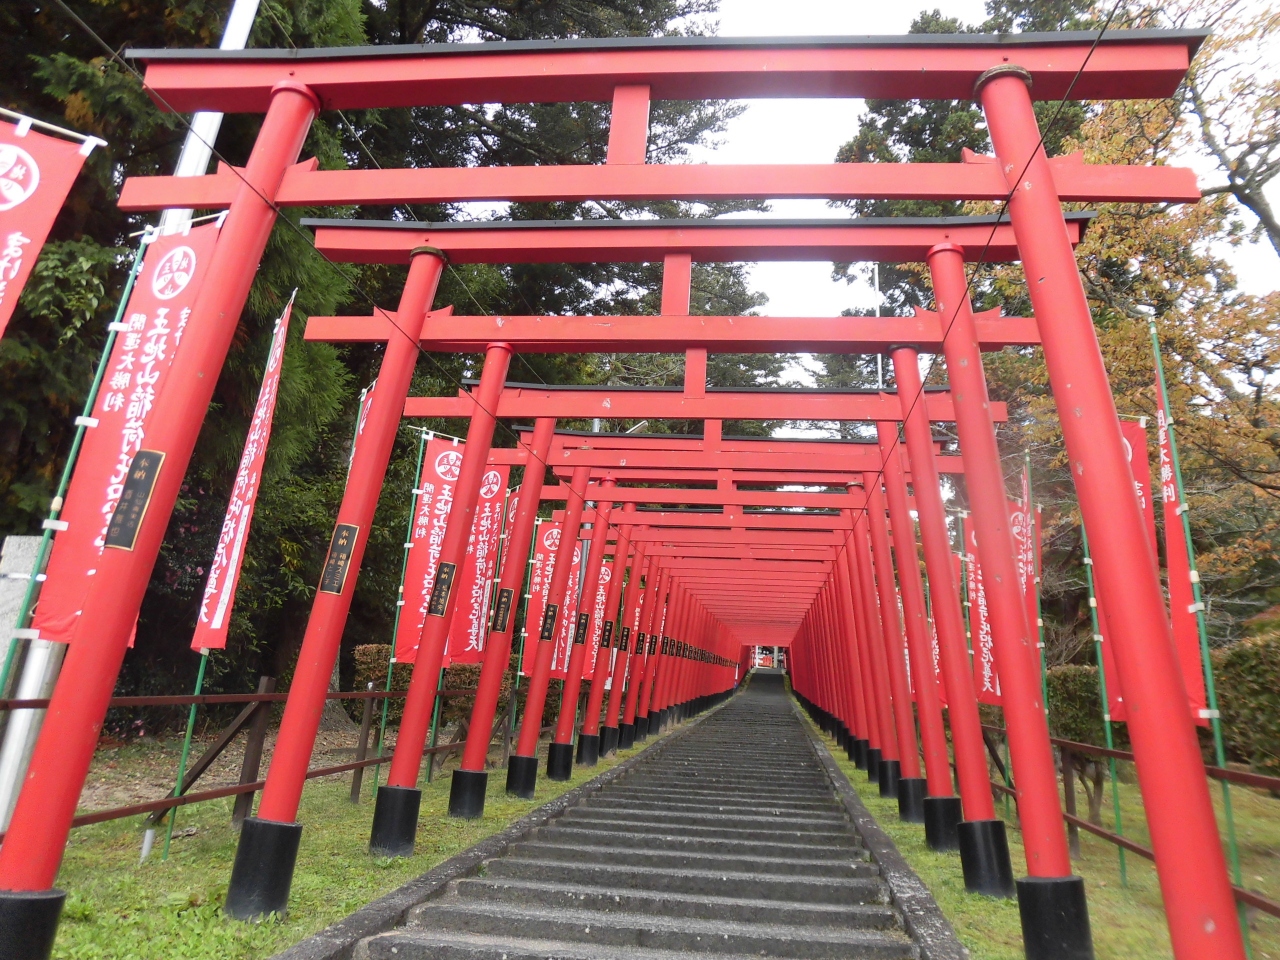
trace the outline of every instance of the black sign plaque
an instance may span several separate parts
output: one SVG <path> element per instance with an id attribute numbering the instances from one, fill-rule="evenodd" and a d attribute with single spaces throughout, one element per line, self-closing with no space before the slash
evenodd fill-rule
<path id="1" fill-rule="evenodd" d="M 600 644 L 600 648 L 607 649 L 610 647 L 614 625 L 612 621 L 604 623 Z"/>
<path id="2" fill-rule="evenodd" d="M 659 638 L 656 634 L 649 637 L 649 642 L 648 655 L 651 656 L 655 655 L 657 648 Z"/>
<path id="3" fill-rule="evenodd" d="M 574 645 L 580 645 L 586 642 L 588 630 L 590 625 L 590 613 L 578 613 L 576 626 L 573 641 Z"/>
<path id="4" fill-rule="evenodd" d="M 549 641 L 553 640 L 556 626 L 558 611 L 558 604 L 547 604 L 545 609 L 539 637 L 539 641 Z"/>
<path id="5" fill-rule="evenodd" d="M 135 456 L 127 474 L 121 495 L 110 521 L 105 539 L 105 546 L 132 551 L 145 516 L 165 457 L 163 452 L 140 449 Z"/>
<path id="6" fill-rule="evenodd" d="M 323 570 L 319 588 L 319 592 L 334 594 L 342 594 L 352 554 L 355 548 L 359 530 L 358 525 L 338 523 L 335 528 L 326 562 Z"/>
<path id="7" fill-rule="evenodd" d="M 438 566 L 427 610 L 428 615 L 442 618 L 446 616 L 447 605 L 456 575 L 456 564 L 442 561 Z"/>
<path id="8" fill-rule="evenodd" d="M 628 626 L 624 626 L 621 631 L 620 640 L 617 648 L 622 652 L 627 653 L 631 628 Z"/>
<path id="9" fill-rule="evenodd" d="M 495 604 L 492 631 L 502 633 L 506 632 L 508 628 L 514 593 L 511 588 L 504 588 L 499 590 L 498 596 Z"/>

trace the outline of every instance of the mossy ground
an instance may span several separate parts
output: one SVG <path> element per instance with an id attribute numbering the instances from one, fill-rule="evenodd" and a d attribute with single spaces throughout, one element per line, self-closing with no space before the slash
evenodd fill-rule
<path id="1" fill-rule="evenodd" d="M 931 851 L 924 843 L 923 827 L 899 821 L 896 800 L 880 798 L 879 792 L 832 741 L 814 727 L 866 806 L 936 898 L 974 960 L 1024 960 L 1018 909 L 1013 900 L 999 900 L 965 892 L 958 855 Z M 1116 846 L 1082 831 L 1081 856 L 1073 861 L 1074 871 L 1085 879 L 1097 960 L 1163 960 L 1173 957 L 1153 863 L 1130 853 L 1126 856 L 1127 884 L 1122 883 Z M 1257 791 L 1235 788 L 1232 794 L 1244 885 L 1276 900 L 1280 893 L 1280 801 Z M 1280 919 L 1254 913 L 1250 918 L 1250 936 L 1254 960 L 1280 960 Z M 1137 785 L 1120 783 L 1121 811 L 1126 836 L 1148 846 L 1149 842 Z M 1025 873 L 1025 856 L 1019 832 L 999 800 L 996 811 L 1006 818 L 1015 876 Z M 1114 824 L 1108 785 L 1101 818 L 1106 825 Z M 1221 792 L 1215 786 L 1213 796 L 1222 822 Z M 1081 792 L 1079 808 L 1086 807 Z"/>
<path id="2" fill-rule="evenodd" d="M 233 800 L 213 801 L 182 808 L 168 860 L 160 860 L 161 835 L 148 862 L 138 863 L 143 823 L 139 817 L 73 830 L 57 883 L 69 893 L 54 954 L 59 960 L 171 960 L 236 960 L 266 957 L 316 932 L 505 827 L 539 805 L 588 780 L 638 752 L 635 748 L 604 760 L 595 768 L 575 768 L 572 780 L 560 784 L 540 776 L 534 802 L 506 797 L 504 769 L 490 771 L 485 816 L 472 822 L 448 817 L 449 770 L 424 783 L 416 855 L 406 859 L 374 858 L 367 853 L 372 803 L 372 773 L 367 774 L 361 804 L 349 803 L 350 774 L 307 784 L 298 820 L 305 825 L 287 919 L 247 925 L 224 917 L 221 909 L 239 835 L 230 823 Z"/>

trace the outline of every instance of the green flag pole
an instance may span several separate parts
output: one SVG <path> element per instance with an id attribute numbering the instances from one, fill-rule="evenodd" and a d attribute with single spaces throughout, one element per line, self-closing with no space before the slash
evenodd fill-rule
<path id="1" fill-rule="evenodd" d="M 18 647 L 18 639 L 36 639 L 30 635 L 30 624 L 35 603 L 49 557 L 55 532 L 59 527 L 58 519 L 86 431 L 92 421 L 92 414 L 132 289 L 141 270 L 146 248 L 158 234 L 148 228 L 136 249 L 102 352 L 80 416 L 75 420 L 76 428 L 71 447 L 46 519 L 35 562 L 22 599 L 0 673 L 0 697 L 6 690 Z"/>
<path id="2" fill-rule="evenodd" d="M 174 798 L 181 796 L 198 707 L 195 702 L 190 705 L 183 746 L 180 757 L 176 783 L 173 793 Z M 168 856 L 176 819 L 177 808 L 170 808 L 161 859 L 166 861 Z M 203 649 L 201 655 L 193 695 L 198 697 L 201 693 L 210 651 Z"/>
<path id="3" fill-rule="evenodd" d="M 1148 324 L 1155 366 L 1159 413 L 1167 434 L 1173 477 L 1178 497 L 1178 514 L 1181 519 L 1181 533 L 1185 541 L 1193 599 L 1192 607 L 1196 615 L 1202 668 L 1205 684 L 1207 711 L 1213 738 L 1216 764 L 1220 767 L 1227 765 L 1207 630 L 1206 611 L 1191 532 L 1188 505 L 1180 465 L 1180 459 L 1172 419 L 1169 412 L 1167 386 L 1157 328 L 1153 317 Z M 1242 874 L 1229 784 L 1224 780 L 1220 782 L 1233 883 L 1237 886 L 1242 885 Z M 1245 904 L 1237 902 L 1237 909 L 1247 955 L 1253 957 Z M 1165 538 L 1178 535 L 1166 527 Z"/>
<path id="4" fill-rule="evenodd" d="M 1096 661 L 1098 669 L 1099 686 L 1106 747 L 1110 750 L 1115 749 L 1102 645 L 1105 641 L 1100 629 L 1100 621 L 1087 535 L 1082 524 L 1081 533 Z M 1123 830 L 1116 761 L 1114 757 L 1108 757 L 1115 828 L 1116 835 L 1123 836 Z M 1121 884 L 1127 887 L 1127 869 L 1126 852 L 1123 847 L 1118 847 Z"/>

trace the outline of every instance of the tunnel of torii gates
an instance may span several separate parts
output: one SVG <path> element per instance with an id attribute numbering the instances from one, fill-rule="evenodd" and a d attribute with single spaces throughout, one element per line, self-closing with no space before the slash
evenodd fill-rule
<path id="1" fill-rule="evenodd" d="M 1039 680 L 1038 650 L 1021 598 L 993 424 L 1002 411 L 986 398 L 980 351 L 1018 344 L 1042 345 L 1129 709 L 1129 728 L 1175 956 L 1235 960 L 1245 955 L 1192 721 L 1106 375 L 1072 250 L 1089 218 L 1063 213 L 1062 202 L 1197 202 L 1193 173 L 1173 166 L 1108 166 L 1044 154 L 1032 100 L 1171 97 L 1205 35 L 1187 31 L 780 39 L 646 38 L 299 50 L 137 50 L 149 92 L 163 109 L 265 114 L 246 166 L 192 178 L 129 178 L 119 202 L 133 212 L 177 207 L 228 211 L 146 446 L 164 458 L 133 548 L 105 550 L 82 615 L 97 631 L 70 647 L 0 859 L 0 906 L 7 924 L 51 944 L 64 895 L 52 887 L 109 697 L 196 438 L 279 207 L 421 202 L 791 198 L 981 200 L 1007 203 L 1007 218 L 897 219 L 834 222 L 678 221 L 452 224 L 314 221 L 317 249 L 335 261 L 409 265 L 397 313 L 311 320 L 313 338 L 387 344 L 337 522 L 357 528 L 340 592 L 317 592 L 257 817 L 244 822 L 225 908 L 244 919 L 284 911 L 302 828 L 296 820 L 302 785 L 379 491 L 402 416 L 471 416 L 441 562 L 461 561 L 481 476 L 491 456 L 547 459 L 562 483 L 533 495 L 543 471 L 527 472 L 499 588 L 518 594 L 538 500 L 563 499 L 565 528 L 592 523 L 589 569 L 613 549 L 611 612 L 622 610 L 608 704 L 596 682 L 584 729 L 583 760 L 729 694 L 743 644 L 789 645 L 794 691 L 899 797 L 904 817 L 925 819 L 933 843 L 959 845 L 969 887 L 1007 896 L 1012 875 L 1003 827 L 993 811 L 938 480 L 957 460 L 937 457 L 928 421 L 954 422 L 988 603 L 1029 875 L 1015 883 L 1028 956 L 1092 957 L 1083 881 L 1071 874 Z M 868 96 L 895 99 L 978 99 L 996 154 L 948 164 L 670 165 L 646 163 L 649 103 L 658 100 Z M 575 101 L 613 103 L 604 165 L 324 171 L 298 155 L 319 110 Z M 909 318 L 750 318 L 689 316 L 691 262 L 784 260 L 928 262 L 938 312 Z M 431 307 L 444 263 L 665 262 L 661 317 L 446 317 Z M 412 848 L 418 771 L 452 606 L 451 577 L 437 576 L 387 785 L 376 799 L 372 847 L 389 852 Z M 899 393 L 731 392 L 705 386 L 706 354 L 749 351 L 891 354 Z M 512 351 L 685 352 L 683 391 L 505 387 Z M 477 809 L 498 676 L 508 661 L 514 616 L 498 602 L 465 757 L 454 784 L 455 813 Z M 1035 320 L 971 314 L 965 260 L 1022 261 Z M 852 420 L 877 424 L 875 445 L 723 439 L 718 420 Z M 484 351 L 484 370 L 469 397 L 408 398 L 418 349 Z M 556 418 L 704 420 L 703 439 L 555 435 Z M 507 783 L 518 794 L 531 785 L 550 645 L 539 639 L 528 704 Z M 906 483 L 909 474 L 930 591 L 941 681 L 923 671 L 931 642 Z M 536 418 L 518 452 L 490 450 L 495 418 Z M 571 688 L 556 727 L 549 772 L 562 776 L 573 735 Z M 944 355 L 950 391 L 923 391 L 916 352 Z M 944 692 L 960 795 L 953 797 L 939 696 Z M 750 489 L 786 483 L 838 488 L 824 494 Z M 570 564 L 559 562 L 550 589 L 563 591 Z M 556 611 L 530 635 L 554 636 Z"/>

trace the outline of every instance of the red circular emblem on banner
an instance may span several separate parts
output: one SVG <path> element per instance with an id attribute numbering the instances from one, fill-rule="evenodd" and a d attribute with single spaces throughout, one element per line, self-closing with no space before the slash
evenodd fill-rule
<path id="1" fill-rule="evenodd" d="M 10 210 L 28 199 L 35 191 L 39 183 L 39 167 L 31 155 L 19 147 L 9 144 L 0 144 L 0 212 Z"/>
<path id="2" fill-rule="evenodd" d="M 162 300 L 169 300 L 178 295 L 187 287 L 194 275 L 197 261 L 195 252 L 189 246 L 181 246 L 172 250 L 161 259 L 151 280 L 152 290 L 156 297 Z"/>
<path id="3" fill-rule="evenodd" d="M 455 450 L 447 450 L 439 455 L 435 462 L 435 469 L 439 477 L 447 481 L 457 481 L 462 461 L 462 454 Z"/>

